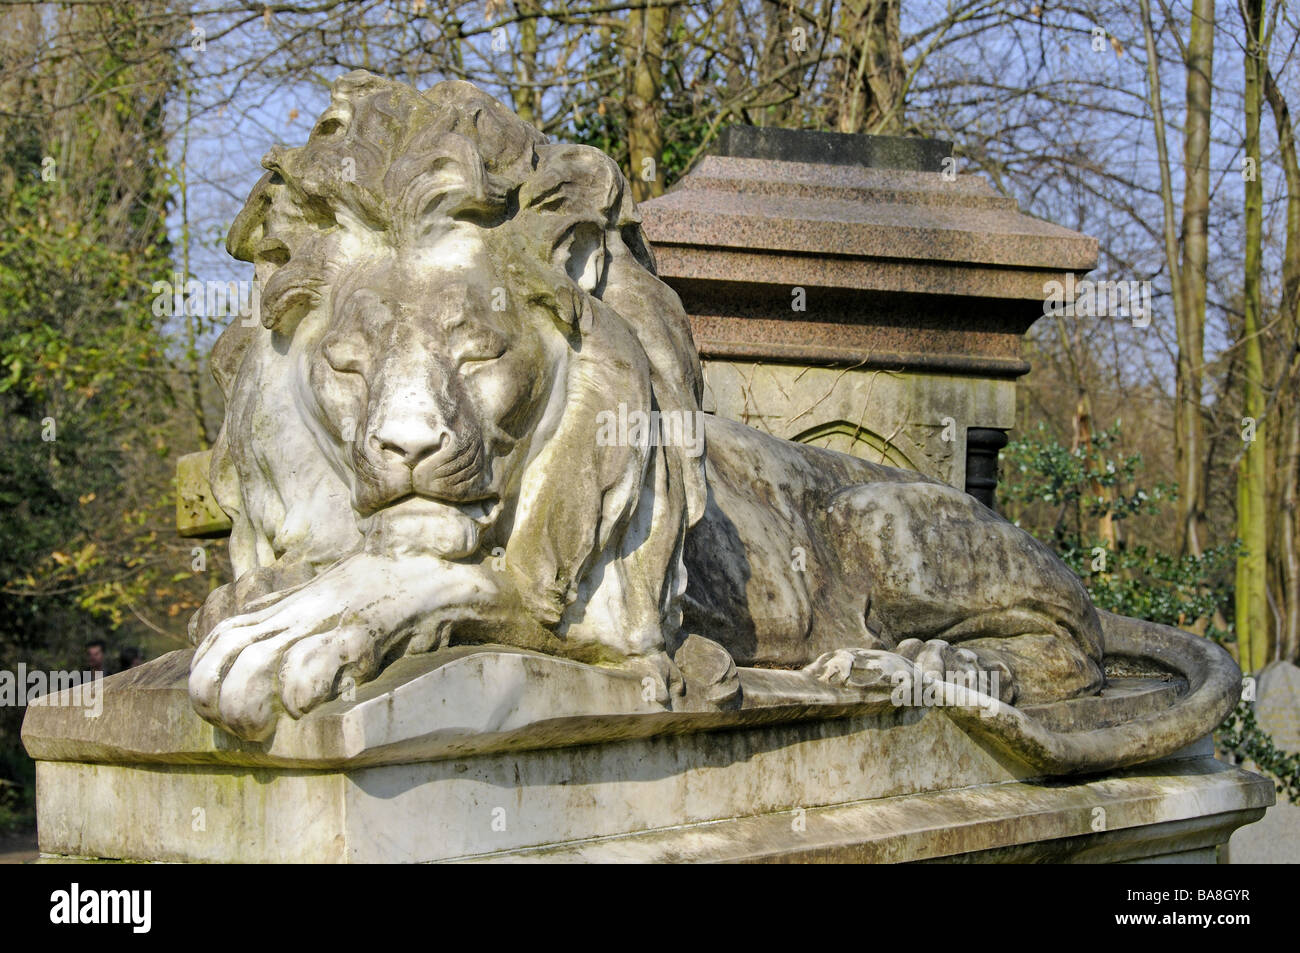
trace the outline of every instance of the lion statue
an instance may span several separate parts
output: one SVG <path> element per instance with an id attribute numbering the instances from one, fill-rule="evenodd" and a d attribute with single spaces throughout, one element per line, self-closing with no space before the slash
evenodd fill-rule
<path id="1" fill-rule="evenodd" d="M 1178 747 L 1210 731 L 1235 704 L 1239 675 L 1230 658 L 1204 639 L 1096 611 L 1080 581 L 1047 548 L 964 493 L 916 474 L 767 435 L 700 412 L 702 371 L 680 299 L 659 279 L 625 180 L 613 160 L 594 148 L 554 143 L 470 83 L 445 81 L 424 92 L 363 72 L 343 75 L 303 148 L 275 148 L 227 240 L 230 254 L 255 266 L 261 321 L 235 321 L 213 347 L 213 369 L 228 403 L 210 469 L 215 498 L 231 517 L 234 582 L 213 592 L 192 621 L 191 697 L 201 716 L 247 740 L 266 740 L 283 714 L 296 719 L 405 655 L 466 643 L 493 643 L 643 672 L 664 708 L 727 708 L 743 704 L 736 667 L 784 668 L 830 684 L 860 684 L 904 669 L 942 680 L 959 671 L 990 676 L 997 704 L 1018 708 L 1096 694 L 1105 687 L 1107 655 L 1151 658 L 1190 687 L 1175 709 L 1079 743 L 1017 722 L 1022 744 L 1052 750 L 1062 771 L 1125 763 Z"/>

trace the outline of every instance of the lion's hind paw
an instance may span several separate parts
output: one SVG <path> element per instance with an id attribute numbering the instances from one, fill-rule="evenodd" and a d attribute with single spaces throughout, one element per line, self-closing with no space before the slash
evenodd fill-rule
<path id="1" fill-rule="evenodd" d="M 864 688 L 894 685 L 899 674 L 910 680 L 916 673 L 915 666 L 908 660 L 893 652 L 875 649 L 845 648 L 826 653 L 804 668 L 803 672 L 812 675 L 824 683 L 854 688 Z"/>

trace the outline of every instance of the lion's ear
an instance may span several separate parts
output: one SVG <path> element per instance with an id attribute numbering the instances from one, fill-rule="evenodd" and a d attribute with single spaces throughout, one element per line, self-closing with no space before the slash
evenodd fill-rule
<path id="1" fill-rule="evenodd" d="M 600 216 L 602 226 L 610 225 L 610 213 L 619 204 L 625 180 L 614 161 L 598 149 L 584 145 L 556 144 L 536 147 L 537 166 L 520 188 L 518 202 L 519 211 L 533 210 L 564 215 L 582 214 L 588 217 Z"/>
<path id="2" fill-rule="evenodd" d="M 597 149 L 576 145 L 546 145 L 537 148 L 538 164 L 533 173 L 520 189 L 518 199 L 521 220 L 552 262 L 563 269 L 584 292 L 600 297 L 603 292 L 607 262 L 608 232 L 617 228 L 626 183 L 613 160 Z"/>

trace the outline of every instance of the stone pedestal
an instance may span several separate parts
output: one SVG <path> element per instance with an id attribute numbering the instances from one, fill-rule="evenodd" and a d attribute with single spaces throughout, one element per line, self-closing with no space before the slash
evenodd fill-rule
<path id="1" fill-rule="evenodd" d="M 991 499 L 991 488 L 967 485 L 968 431 L 1009 431 L 1015 424 L 1015 380 L 1029 370 L 1020 353 L 1023 334 L 1044 311 L 1044 283 L 1083 274 L 1097 265 L 1096 240 L 1028 216 L 977 176 L 956 174 L 947 142 L 750 129 L 741 127 L 724 135 L 719 155 L 707 157 L 668 194 L 642 204 L 644 229 L 655 251 L 660 277 L 681 296 L 705 368 L 705 409 L 779 435 L 918 470 Z"/>
<path id="2" fill-rule="evenodd" d="M 794 673 L 744 669 L 745 708 L 723 712 L 669 712 L 643 700 L 640 680 L 631 674 L 485 645 L 400 660 L 374 682 L 298 721 L 283 719 L 271 743 L 245 744 L 197 718 L 184 692 L 190 652 L 177 652 L 107 681 L 101 717 L 52 702 L 30 707 L 23 739 L 38 764 L 39 847 L 46 857 L 158 861 L 299 862 L 544 861 L 1209 862 L 1234 829 L 1261 816 L 1274 797 L 1269 781 L 1214 760 L 1208 740 L 1155 762 L 1091 778 L 1043 780 L 1024 762 L 962 727 L 943 709 L 896 708 L 851 689 L 795 687 Z M 1102 698 L 1044 706 L 1034 716 L 1058 723 L 1127 717 L 1167 701 L 1169 683 L 1118 679 Z"/>

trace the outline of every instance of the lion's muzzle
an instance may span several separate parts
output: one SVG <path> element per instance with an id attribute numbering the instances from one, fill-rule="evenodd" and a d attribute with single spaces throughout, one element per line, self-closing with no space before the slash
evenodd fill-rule
<path id="1" fill-rule="evenodd" d="M 386 506 L 412 495 L 450 504 L 468 503 L 489 497 L 487 457 L 480 431 L 470 423 L 457 421 L 458 427 L 443 422 L 449 417 L 431 411 L 427 408 L 407 406 L 404 413 L 386 414 L 372 422 L 355 448 L 357 481 L 356 498 L 357 508 L 362 515 L 369 515 Z"/>

